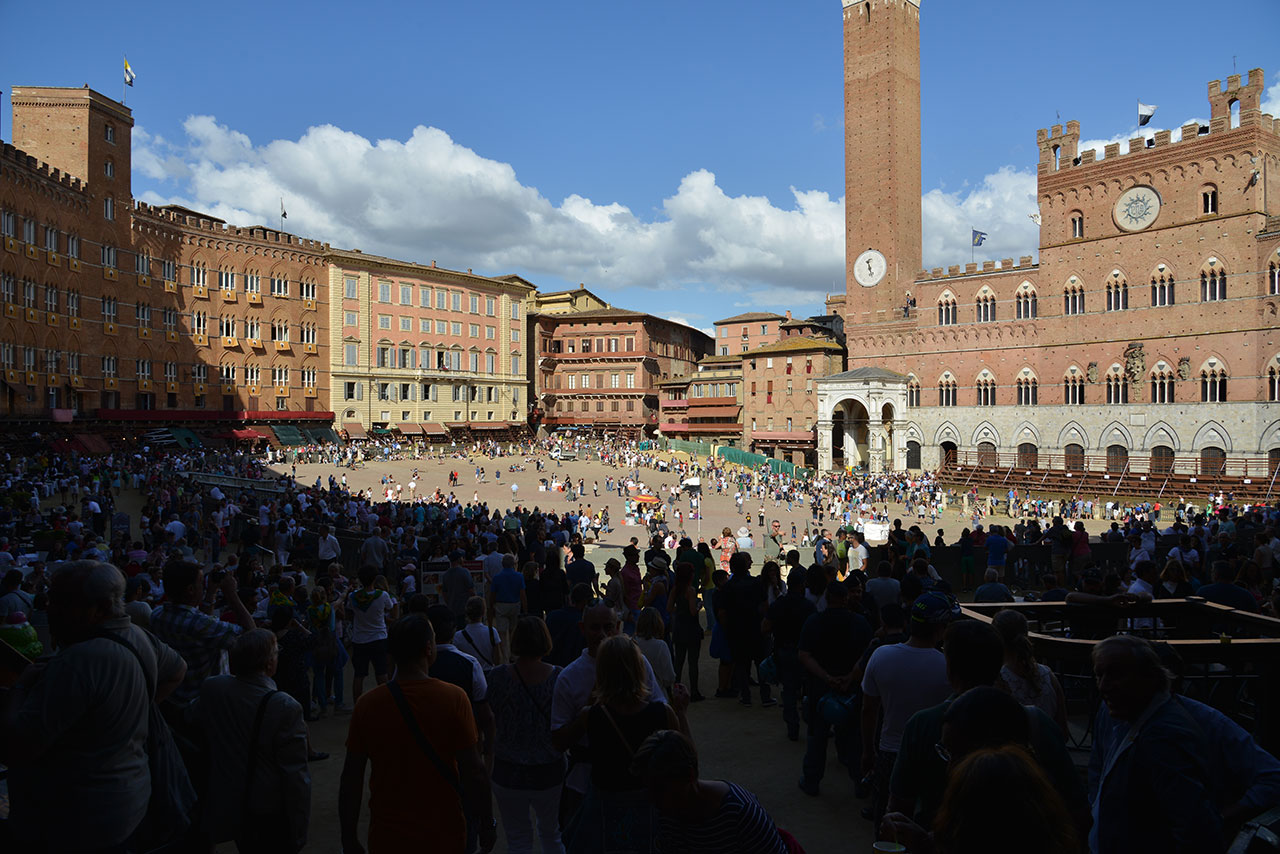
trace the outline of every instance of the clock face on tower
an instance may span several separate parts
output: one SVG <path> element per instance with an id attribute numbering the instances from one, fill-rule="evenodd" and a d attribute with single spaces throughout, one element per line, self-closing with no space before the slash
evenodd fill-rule
<path id="1" fill-rule="evenodd" d="M 854 264 L 854 278 L 862 287 L 872 287 L 879 283 L 884 277 L 887 271 L 887 263 L 885 257 L 879 250 L 869 249 L 859 255 Z"/>
<path id="2" fill-rule="evenodd" d="M 1143 230 L 1155 221 L 1160 211 L 1161 201 L 1159 194 L 1150 186 L 1135 186 L 1121 194 L 1114 207 L 1113 216 L 1118 227 L 1123 231 L 1132 232 Z"/>

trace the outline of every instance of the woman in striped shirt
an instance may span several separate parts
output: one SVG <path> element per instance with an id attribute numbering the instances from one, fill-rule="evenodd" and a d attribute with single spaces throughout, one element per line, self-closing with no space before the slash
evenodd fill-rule
<path id="1" fill-rule="evenodd" d="M 769 815 L 751 793 L 731 782 L 700 779 L 696 749 L 684 734 L 674 730 L 661 730 L 650 735 L 636 752 L 630 771 L 645 782 L 658 815 L 657 850 L 665 854 L 787 854 L 792 849 Z"/>

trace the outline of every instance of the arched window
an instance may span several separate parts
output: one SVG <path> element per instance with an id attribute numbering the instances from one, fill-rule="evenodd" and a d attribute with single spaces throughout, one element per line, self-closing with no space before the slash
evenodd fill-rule
<path id="1" fill-rule="evenodd" d="M 1218 213 L 1218 191 L 1215 185 L 1211 184 L 1207 184 L 1202 189 L 1201 197 L 1202 199 L 1202 215 L 1214 215 Z"/>
<path id="2" fill-rule="evenodd" d="M 1129 309 L 1129 298 L 1127 280 L 1118 270 L 1112 273 L 1105 286 L 1107 311 L 1120 311 Z"/>
<path id="3" fill-rule="evenodd" d="M 1106 403 L 1111 404 L 1125 404 L 1129 402 L 1129 386 L 1128 377 L 1122 373 L 1118 365 L 1112 367 L 1105 378 L 1107 393 Z"/>
<path id="4" fill-rule="evenodd" d="M 944 293 L 940 298 L 938 304 L 938 324 L 944 326 L 955 325 L 957 322 L 957 308 L 955 299 L 948 293 Z"/>
<path id="5" fill-rule="evenodd" d="M 978 465 L 982 467 L 991 468 L 997 466 L 997 455 L 996 446 L 990 442 L 982 442 L 978 444 Z"/>
<path id="6" fill-rule="evenodd" d="M 1017 381 L 1017 401 L 1019 406 L 1031 406 L 1038 405 L 1038 381 L 1033 377 L 1020 377 Z"/>
<path id="7" fill-rule="evenodd" d="M 1218 367 L 1213 367 L 1201 370 L 1201 396 L 1202 402 L 1223 402 L 1227 400 L 1227 374 L 1224 368 Z"/>
<path id="8" fill-rule="evenodd" d="M 1084 237 L 1084 218 L 1081 211 L 1077 210 L 1071 212 L 1069 215 L 1072 239 L 1079 239 Z"/>
<path id="9" fill-rule="evenodd" d="M 1176 304 L 1175 293 L 1175 282 L 1173 272 L 1163 265 L 1151 274 L 1151 305 L 1155 307 L 1170 306 Z"/>
<path id="10" fill-rule="evenodd" d="M 1162 364 L 1153 371 L 1151 378 L 1151 403 L 1175 403 L 1175 376 L 1172 370 Z"/>
<path id="11" fill-rule="evenodd" d="M 908 381 L 907 392 L 907 406 L 912 408 L 921 407 L 920 393 L 921 391 L 918 380 L 912 378 Z"/>
<path id="12" fill-rule="evenodd" d="M 1280 295 L 1280 265 L 1273 259 L 1269 264 L 1267 273 L 1269 286 L 1267 291 L 1271 295 Z"/>
<path id="13" fill-rule="evenodd" d="M 996 383 L 994 379 L 987 374 L 976 381 L 976 404 L 980 406 L 992 406 L 996 405 Z"/>
<path id="14" fill-rule="evenodd" d="M 1172 471 L 1174 466 L 1174 451 L 1171 447 L 1165 446 L 1154 446 L 1151 451 L 1151 455 L 1150 468 L 1153 473 L 1168 473 Z"/>
<path id="15" fill-rule="evenodd" d="M 1033 443 L 1020 443 L 1017 449 L 1017 467 L 1024 469 L 1031 469 L 1036 468 L 1038 461 L 1038 447 Z"/>
<path id="16" fill-rule="evenodd" d="M 1206 270 L 1202 271 L 1200 276 L 1201 290 L 1201 297 L 1203 302 L 1226 300 L 1226 272 L 1220 265 L 1216 265 Z"/>
<path id="17" fill-rule="evenodd" d="M 1083 287 L 1076 285 L 1070 285 L 1064 291 L 1064 315 L 1078 315 L 1085 313 L 1085 300 Z"/>
<path id="18" fill-rule="evenodd" d="M 1064 379 L 1064 404 L 1071 405 L 1083 405 L 1085 402 L 1085 378 L 1080 375 L 1068 374 Z"/>
<path id="19" fill-rule="evenodd" d="M 1267 382 L 1268 388 L 1268 400 L 1272 402 L 1280 401 L 1280 372 L 1274 364 L 1268 370 Z"/>
<path id="20" fill-rule="evenodd" d="M 1128 449 L 1123 445 L 1116 444 L 1108 446 L 1107 451 L 1107 469 L 1108 473 L 1120 473 L 1124 472 L 1128 464 Z"/>
<path id="21" fill-rule="evenodd" d="M 957 405 L 957 397 L 956 395 L 957 387 L 954 379 L 945 378 L 940 381 L 938 386 L 939 396 L 939 406 L 951 406 L 953 407 Z"/>
<path id="22" fill-rule="evenodd" d="M 1064 451 L 1064 464 L 1067 471 L 1078 472 L 1083 471 L 1085 459 L 1083 445 L 1073 443 L 1065 446 Z"/>
<path id="23" fill-rule="evenodd" d="M 996 300 L 994 295 L 989 290 L 985 289 L 979 295 L 976 300 L 975 307 L 975 318 L 978 323 L 994 322 L 996 319 Z"/>
<path id="24" fill-rule="evenodd" d="M 1023 284 L 1015 296 L 1016 319 L 1031 319 L 1038 316 L 1037 298 L 1036 291 L 1028 284 Z"/>
<path id="25" fill-rule="evenodd" d="M 1220 475 L 1225 472 L 1226 456 L 1225 450 L 1219 447 L 1210 446 L 1202 449 L 1200 453 L 1200 466 L 1202 474 L 1211 475 Z"/>

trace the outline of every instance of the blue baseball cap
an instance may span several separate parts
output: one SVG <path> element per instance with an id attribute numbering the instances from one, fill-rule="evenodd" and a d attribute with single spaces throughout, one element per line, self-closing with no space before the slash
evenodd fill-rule
<path id="1" fill-rule="evenodd" d="M 955 597 L 948 594 L 936 591 L 928 591 L 916 598 L 911 607 L 911 619 L 913 623 L 923 623 L 938 624 L 945 623 L 961 615 L 961 609 Z"/>

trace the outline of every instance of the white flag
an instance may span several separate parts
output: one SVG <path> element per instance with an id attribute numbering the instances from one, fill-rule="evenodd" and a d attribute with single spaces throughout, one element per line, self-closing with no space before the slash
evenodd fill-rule
<path id="1" fill-rule="evenodd" d="M 1139 126 L 1145 126 L 1151 119 L 1158 108 L 1156 105 L 1148 105 L 1138 101 L 1138 122 Z"/>

